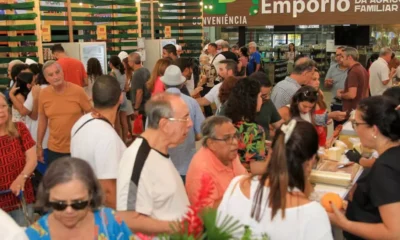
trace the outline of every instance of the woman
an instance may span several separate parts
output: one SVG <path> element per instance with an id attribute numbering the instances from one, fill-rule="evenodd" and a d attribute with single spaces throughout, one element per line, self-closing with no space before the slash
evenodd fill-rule
<path id="1" fill-rule="evenodd" d="M 165 91 L 165 87 L 160 78 L 161 77 L 163 76 L 166 69 L 166 68 L 172 64 L 170 60 L 166 59 L 159 59 L 156 63 L 154 67 L 149 80 L 147 81 L 146 86 L 151 94 L 153 95 L 159 93 L 161 93 Z"/>
<path id="2" fill-rule="evenodd" d="M 244 76 L 246 75 L 246 71 L 249 60 L 248 50 L 247 47 L 241 47 L 239 50 L 239 60 L 242 64 L 242 68 L 239 74 L 239 76 Z"/>
<path id="3" fill-rule="evenodd" d="M 225 115 L 225 110 L 227 101 L 233 89 L 236 85 L 239 80 L 237 79 L 239 78 L 233 77 L 231 76 L 224 80 L 219 90 L 219 92 L 218 97 L 221 103 L 221 104 L 220 108 L 217 109 L 216 114 L 217 115 Z"/>
<path id="4" fill-rule="evenodd" d="M 233 89 L 226 103 L 225 116 L 231 118 L 240 136 L 238 150 L 239 157 L 241 162 L 250 173 L 257 174 L 264 170 L 266 157 L 265 133 L 262 127 L 255 123 L 256 113 L 260 111 L 262 103 L 261 93 L 260 91 L 261 87 L 260 83 L 256 80 L 248 78 L 245 78 L 237 82 L 236 86 Z"/>
<path id="5" fill-rule="evenodd" d="M 87 162 L 74 158 L 66 157 L 58 160 L 52 164 L 46 172 L 40 185 L 38 194 L 37 205 L 44 210 L 50 210 L 50 212 L 41 218 L 25 231 L 30 240 L 71 239 L 97 239 L 112 240 L 117 239 L 124 240 L 133 239 L 132 233 L 127 226 L 116 217 L 112 209 L 100 207 L 104 201 L 100 185 L 93 171 Z"/>
<path id="6" fill-rule="evenodd" d="M 265 235 L 268 239 L 291 240 L 332 240 L 331 229 L 327 214 L 320 204 L 309 200 L 306 186 L 310 186 L 308 181 L 312 168 L 316 161 L 318 146 L 318 137 L 314 127 L 308 122 L 293 119 L 286 125 L 277 130 L 272 145 L 272 155 L 261 176 L 240 176 L 233 179 L 228 188 L 218 209 L 218 218 L 223 219 L 227 216 L 231 216 L 235 220 L 248 227 L 252 234 L 248 239 L 262 239 Z M 243 228 L 234 233 L 234 237 L 241 237 L 245 229 Z"/>
<path id="7" fill-rule="evenodd" d="M 120 110 L 116 120 L 115 128 L 121 137 L 124 143 L 126 143 L 127 138 L 128 134 L 128 123 L 127 116 L 133 114 L 133 112 L 132 105 L 128 104 L 126 95 L 124 89 L 125 91 L 126 80 L 125 73 L 125 69 L 119 57 L 117 56 L 111 56 L 109 63 L 110 69 L 111 67 L 111 71 L 110 75 L 115 77 L 118 81 L 120 84 L 121 91 L 123 92 L 123 101 L 120 107 Z"/>
<path id="8" fill-rule="evenodd" d="M 296 92 L 292 98 L 291 104 L 283 107 L 278 110 L 281 116 L 284 121 L 288 121 L 292 118 L 300 118 L 308 122 L 313 123 L 313 115 L 318 98 L 318 93 L 313 87 L 309 86 L 303 86 Z"/>
<path id="9" fill-rule="evenodd" d="M 88 85 L 89 86 L 85 87 L 85 90 L 90 99 L 92 99 L 92 90 L 95 79 L 99 76 L 103 75 L 103 73 L 101 65 L 98 59 L 96 58 L 90 58 L 87 63 L 87 71 L 88 81 Z"/>
<path id="10" fill-rule="evenodd" d="M 288 75 L 289 74 L 291 74 L 293 70 L 294 66 L 295 59 L 296 55 L 295 45 L 292 43 L 290 43 L 289 46 L 289 51 L 285 53 L 285 56 L 288 61 L 287 68 Z"/>
<path id="11" fill-rule="evenodd" d="M 129 61 L 128 57 L 125 57 L 122 61 L 123 64 L 125 69 L 125 74 L 126 80 L 125 89 L 124 89 L 126 93 L 129 93 L 131 90 L 131 81 L 133 77 L 133 72 L 134 72 L 133 68 L 129 65 Z M 130 124 L 133 120 L 134 118 L 133 113 L 131 114 L 127 114 L 128 128 L 128 132 L 127 141 L 132 140 L 132 124 Z M 127 100 L 127 104 L 132 107 L 131 94 L 126 94 Z"/>
<path id="12" fill-rule="evenodd" d="M 22 72 L 16 77 L 16 82 L 10 91 L 10 98 L 13 103 L 12 111 L 13 121 L 15 122 L 20 121 L 25 123 L 25 116 L 17 110 L 17 109 L 14 105 L 18 104 L 17 101 L 18 103 L 23 104 L 27 98 L 29 93 L 30 93 L 32 86 L 33 77 L 34 77 L 33 73 L 29 72 Z"/>
<path id="13" fill-rule="evenodd" d="M 12 120 L 5 96 L 0 93 L 0 166 L 2 174 L 2 179 L 0 182 L 0 191 L 12 190 L 12 193 L 0 194 L 0 208 L 8 213 L 19 225 L 23 226 L 26 224 L 22 210 L 20 210 L 20 202 L 17 197 L 22 191 L 26 200 L 29 217 L 32 217 L 33 211 L 32 203 L 34 202 L 34 194 L 32 184 L 30 178 L 32 173 L 37 165 L 35 144 L 25 124 L 20 122 L 14 123 Z"/>
<path id="14" fill-rule="evenodd" d="M 369 174 L 358 180 L 356 188 L 352 196 L 349 201 L 345 217 L 336 207 L 334 213 L 329 214 L 331 222 L 344 230 L 344 235 L 347 240 L 366 239 L 400 239 L 400 195 L 398 189 L 400 189 L 400 167 L 399 163 L 400 149 L 400 114 L 399 110 L 395 110 L 397 103 L 394 99 L 384 96 L 375 96 L 363 100 L 359 103 L 352 121 L 353 127 L 360 139 L 363 146 L 377 150 L 379 156 L 371 168 Z"/>
<path id="15" fill-rule="evenodd" d="M 40 64 L 30 64 L 28 67 L 29 70 L 32 74 L 33 72 L 34 77 L 33 78 L 32 85 L 35 85 L 37 82 L 37 78 L 40 72 L 41 74 L 42 70 L 42 66 L 44 65 Z"/>

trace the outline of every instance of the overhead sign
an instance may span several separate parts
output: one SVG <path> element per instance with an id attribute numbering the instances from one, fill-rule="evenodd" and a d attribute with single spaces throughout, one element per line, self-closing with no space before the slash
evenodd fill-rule
<path id="1" fill-rule="evenodd" d="M 164 37 L 167 39 L 171 38 L 171 26 L 164 26 Z"/>
<path id="2" fill-rule="evenodd" d="M 397 19 L 400 14 L 400 0 L 203 0 L 203 24 L 206 26 L 251 26 L 274 25 L 307 25 L 318 24 L 322 25 L 327 24 L 393 24 L 393 19 Z"/>

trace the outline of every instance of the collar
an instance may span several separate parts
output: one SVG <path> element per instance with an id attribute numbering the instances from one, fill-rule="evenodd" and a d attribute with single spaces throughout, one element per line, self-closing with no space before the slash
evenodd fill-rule
<path id="1" fill-rule="evenodd" d="M 286 77 L 286 81 L 287 81 L 294 84 L 300 88 L 301 86 L 298 82 L 289 76 Z"/>
<path id="2" fill-rule="evenodd" d="M 388 62 L 382 58 L 380 57 L 379 56 L 378 60 L 384 62 L 387 66 L 388 64 Z"/>
<path id="3" fill-rule="evenodd" d="M 173 87 L 171 88 L 166 89 L 166 92 L 174 94 L 181 94 L 181 93 L 180 89 Z"/>
<path id="4" fill-rule="evenodd" d="M 207 157 L 207 160 L 208 158 L 210 162 L 217 171 L 223 171 L 228 172 L 226 171 L 233 172 L 234 172 L 234 164 L 232 161 L 232 168 L 230 168 L 224 165 L 213 152 L 209 149 L 205 147 L 200 148 L 202 149 Z"/>
<path id="5" fill-rule="evenodd" d="M 348 69 L 350 71 L 351 70 L 355 67 L 359 65 L 362 65 L 358 62 L 356 63 Z"/>
<path id="6" fill-rule="evenodd" d="M 341 69 L 339 64 L 337 62 L 335 66 L 339 71 L 340 71 L 344 72 L 348 70 L 348 68 L 344 69 Z"/>

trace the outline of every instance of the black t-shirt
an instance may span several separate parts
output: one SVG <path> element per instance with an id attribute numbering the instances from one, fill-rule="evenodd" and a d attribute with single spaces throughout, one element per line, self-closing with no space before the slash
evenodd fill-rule
<path id="1" fill-rule="evenodd" d="M 230 51 L 226 51 L 219 53 L 224 56 L 226 59 L 230 59 L 233 60 L 237 63 L 239 62 L 238 58 L 236 54 Z"/>
<path id="2" fill-rule="evenodd" d="M 346 213 L 347 218 L 352 221 L 370 223 L 383 223 L 378 208 L 383 205 L 400 202 L 400 163 L 399 159 L 400 153 L 400 147 L 396 147 L 390 148 L 379 157 L 374 164 L 367 175 L 357 181 L 357 187 L 354 193 L 352 202 L 349 202 Z M 344 231 L 344 235 L 347 240 L 358 240 L 363 239 Z"/>

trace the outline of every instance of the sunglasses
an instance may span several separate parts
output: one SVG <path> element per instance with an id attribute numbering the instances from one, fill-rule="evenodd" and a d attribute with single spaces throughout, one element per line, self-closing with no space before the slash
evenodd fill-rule
<path id="1" fill-rule="evenodd" d="M 83 201 L 79 200 L 75 200 L 77 201 L 73 201 L 71 204 L 67 204 L 67 203 L 62 201 L 54 202 L 49 202 L 48 205 L 53 209 L 57 211 L 64 211 L 69 205 L 72 209 L 77 210 L 82 210 L 86 208 L 89 204 L 89 200 Z"/>

